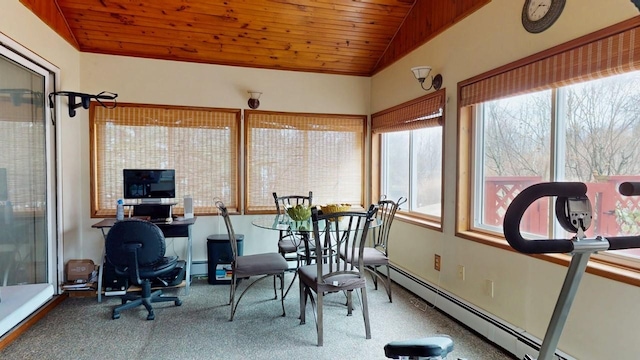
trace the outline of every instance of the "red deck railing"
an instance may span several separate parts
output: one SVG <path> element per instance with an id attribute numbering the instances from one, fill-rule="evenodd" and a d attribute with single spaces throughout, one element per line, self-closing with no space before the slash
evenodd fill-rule
<path id="1" fill-rule="evenodd" d="M 587 183 L 587 195 L 591 201 L 593 212 L 593 219 L 586 236 L 600 235 L 604 236 L 637 235 L 637 233 L 626 232 L 622 226 L 623 220 L 616 215 L 616 209 L 631 212 L 637 212 L 640 217 L 640 196 L 632 197 L 623 196 L 618 192 L 618 188 L 621 183 L 627 181 L 633 181 L 640 182 L 640 176 L 625 176 L 621 175 L 604 177 L 601 181 Z M 543 181 L 541 177 L 487 177 L 485 183 L 484 224 L 492 226 L 502 226 L 504 215 L 508 206 L 516 195 L 529 186 Z M 524 214 L 520 228 L 522 232 L 545 235 L 548 227 L 549 202 L 544 199 L 540 199 L 532 204 Z M 633 253 L 640 255 L 640 250 L 625 251 L 626 254 Z M 640 220 L 636 226 L 632 226 L 633 231 L 640 228 Z"/>

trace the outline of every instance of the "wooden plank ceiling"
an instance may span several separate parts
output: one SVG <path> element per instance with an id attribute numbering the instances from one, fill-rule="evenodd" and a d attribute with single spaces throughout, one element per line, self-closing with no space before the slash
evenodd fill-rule
<path id="1" fill-rule="evenodd" d="M 490 1 L 485 0 L 54 0 L 19 0 L 79 51 L 95 53 L 249 67 L 364 76 L 371 76 Z"/>

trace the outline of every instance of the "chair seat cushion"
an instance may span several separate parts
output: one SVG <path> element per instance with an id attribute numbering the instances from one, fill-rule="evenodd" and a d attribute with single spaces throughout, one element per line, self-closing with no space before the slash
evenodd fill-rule
<path id="1" fill-rule="evenodd" d="M 278 244 L 278 248 L 279 252 L 284 253 L 293 253 L 297 251 L 298 249 L 298 242 L 294 239 L 289 238 L 285 238 L 285 239 L 279 241 Z"/>
<path id="2" fill-rule="evenodd" d="M 357 269 L 354 268 L 353 273 L 337 274 L 325 279 L 323 284 L 317 287 L 316 288 L 317 280 L 317 265 L 314 264 L 303 266 L 298 268 L 299 277 L 302 282 L 318 291 L 331 291 L 334 287 L 336 291 L 341 290 L 348 290 L 360 288 L 366 286 L 366 281 L 365 277 L 360 277 Z M 322 267 L 323 274 L 328 274 L 330 271 L 329 264 L 323 264 Z M 335 271 L 335 265 L 333 270 Z"/>
<path id="3" fill-rule="evenodd" d="M 369 247 L 365 247 L 363 253 L 363 261 L 365 265 L 375 266 L 382 265 L 387 265 L 389 261 L 387 256 L 380 251 L 374 248 Z M 351 253 L 345 254 L 345 252 L 341 251 L 341 256 L 347 260 L 345 261 L 351 261 Z M 354 261 L 357 262 L 359 257 L 358 254 L 355 254 Z"/>
<path id="4" fill-rule="evenodd" d="M 148 278 L 152 278 L 163 275 L 172 271 L 176 266 L 178 262 L 178 256 L 167 256 L 169 257 L 164 257 L 157 263 L 150 266 L 139 267 L 139 276 L 143 279 Z M 116 267 L 115 270 L 116 274 L 123 276 L 129 276 L 127 267 L 120 268 Z"/>
<path id="5" fill-rule="evenodd" d="M 276 274 L 281 273 L 288 269 L 288 263 L 279 253 L 264 253 L 260 254 L 241 256 L 236 257 L 235 266 L 235 274 L 237 278 L 241 278 L 258 275 Z"/>
<path id="6" fill-rule="evenodd" d="M 397 359 L 402 356 L 407 357 L 433 357 L 437 356 L 444 357 L 453 350 L 453 340 L 447 335 L 438 335 L 431 337 L 402 341 L 389 342 L 384 348 L 386 357 L 388 358 Z"/>

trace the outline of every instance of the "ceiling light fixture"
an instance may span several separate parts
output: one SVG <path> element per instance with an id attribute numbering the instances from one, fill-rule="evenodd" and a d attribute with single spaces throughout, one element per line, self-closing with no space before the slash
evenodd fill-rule
<path id="1" fill-rule="evenodd" d="M 421 66 L 417 67 L 410 68 L 416 78 L 420 83 L 421 87 L 425 90 L 429 90 L 433 88 L 433 89 L 438 90 L 441 88 L 443 79 L 440 74 L 434 75 L 436 76 L 431 77 L 431 85 L 426 89 L 424 84 L 425 80 L 429 75 L 432 69 L 430 66 Z"/>
<path id="2" fill-rule="evenodd" d="M 250 98 L 248 101 L 248 106 L 252 109 L 256 109 L 258 108 L 260 104 L 259 99 L 262 93 L 257 91 L 248 91 L 249 95 L 250 93 Z"/>

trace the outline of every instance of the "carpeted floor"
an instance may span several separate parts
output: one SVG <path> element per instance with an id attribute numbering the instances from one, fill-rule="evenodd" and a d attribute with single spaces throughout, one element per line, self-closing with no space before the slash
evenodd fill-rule
<path id="1" fill-rule="evenodd" d="M 183 289 L 166 292 L 177 293 L 183 301 L 183 306 L 175 307 L 173 302 L 154 304 L 156 319 L 148 322 L 144 308 L 123 311 L 119 320 L 111 320 L 111 309 L 120 303 L 118 298 L 109 298 L 98 304 L 95 298 L 68 298 L 34 326 L 0 353 L 0 359 L 273 359 L 385 359 L 383 346 L 390 341 L 423 337 L 439 334 L 449 334 L 454 340 L 454 351 L 447 359 L 514 359 L 508 355 L 441 313 L 399 286 L 394 286 L 394 302 L 390 304 L 383 289 L 375 291 L 370 283 L 368 293 L 372 339 L 365 339 L 364 324 L 358 300 L 354 295 L 354 316 L 346 317 L 345 296 L 341 293 L 329 295 L 325 301 L 324 347 L 316 347 L 316 330 L 311 306 L 307 307 L 307 324 L 299 324 L 299 298 L 296 284 L 285 300 L 286 316 L 282 318 L 280 303 L 272 299 L 272 280 L 265 280 L 250 289 L 241 302 L 233 322 L 228 321 L 230 308 L 227 304 L 229 285 L 210 285 L 203 279 L 195 279 L 188 296 L 183 295 Z M 242 282 L 241 291 L 248 282 Z M 293 274 L 287 274 L 289 282 Z"/>

